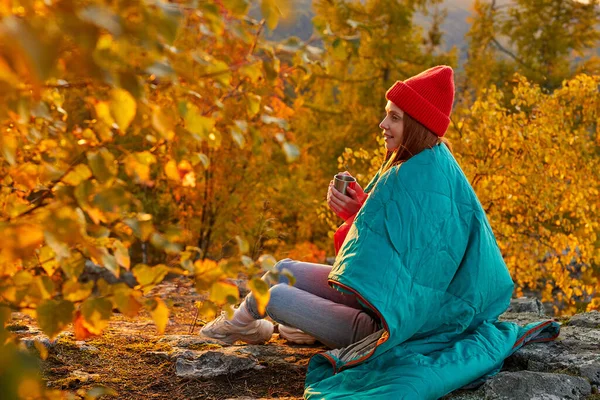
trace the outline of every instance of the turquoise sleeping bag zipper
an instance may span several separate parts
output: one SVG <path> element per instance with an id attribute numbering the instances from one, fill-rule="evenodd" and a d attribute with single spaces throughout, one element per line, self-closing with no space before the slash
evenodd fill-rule
<path id="1" fill-rule="evenodd" d="M 484 211 L 466 177 L 445 145 L 437 145 L 418 154 L 404 163 L 374 177 L 365 190 L 369 192 L 369 197 L 357 215 L 339 252 L 329 277 L 330 285 L 346 293 L 353 292 L 362 303 L 380 317 L 382 329 L 368 337 L 345 348 L 328 351 L 314 356 L 309 363 L 305 387 L 305 399 L 436 399 L 458 388 L 479 383 L 499 371 L 505 358 L 527 342 L 552 340 L 559 335 L 559 324 L 553 321 L 534 323 L 524 327 L 511 323 L 498 321 L 498 316 L 507 309 L 513 290 L 513 284 Z"/>

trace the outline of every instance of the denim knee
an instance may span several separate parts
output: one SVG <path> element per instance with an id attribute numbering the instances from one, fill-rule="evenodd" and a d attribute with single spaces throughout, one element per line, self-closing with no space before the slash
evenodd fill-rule
<path id="1" fill-rule="evenodd" d="M 296 261 L 289 258 L 285 258 L 277 262 L 274 267 L 275 272 L 280 273 L 284 270 L 283 269 L 287 268 L 289 264 L 294 262 Z"/>
<path id="2" fill-rule="evenodd" d="M 291 299 L 290 286 L 286 283 L 280 283 L 271 287 L 269 291 L 270 293 L 270 297 L 269 302 L 266 308 L 266 314 L 275 321 L 279 323 L 285 323 L 285 321 L 282 321 L 278 313 L 282 308 L 289 307 L 290 304 L 285 303 L 290 303 Z"/>

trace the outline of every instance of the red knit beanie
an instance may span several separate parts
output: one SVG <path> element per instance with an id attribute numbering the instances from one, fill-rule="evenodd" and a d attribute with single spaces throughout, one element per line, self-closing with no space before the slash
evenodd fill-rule
<path id="1" fill-rule="evenodd" d="M 450 66 L 441 65 L 429 69 L 404 81 L 397 81 L 386 93 L 386 99 L 391 101 L 402 110 L 440 137 L 444 135 L 450 122 L 449 118 L 454 100 L 454 93 L 453 70 Z"/>

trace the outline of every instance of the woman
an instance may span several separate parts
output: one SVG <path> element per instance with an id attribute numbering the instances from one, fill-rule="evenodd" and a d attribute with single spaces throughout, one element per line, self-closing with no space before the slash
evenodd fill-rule
<path id="1" fill-rule="evenodd" d="M 333 267 L 283 260 L 277 268 L 289 268 L 298 279 L 295 288 L 281 283 L 272 287 L 267 315 L 284 325 L 282 335 L 289 333 L 305 339 L 309 333 L 333 349 L 312 358 L 307 373 L 305 398 L 436 399 L 453 390 L 497 372 L 506 357 L 527 342 L 551 340 L 558 335 L 558 325 L 550 320 L 523 328 L 496 319 L 509 306 L 513 285 L 482 207 L 443 138 L 449 124 L 454 95 L 453 70 L 446 66 L 437 66 L 407 80 L 396 82 L 387 92 L 386 116 L 380 125 L 385 138 L 387 154 L 384 164 L 364 191 L 357 185 L 348 198 L 330 189 L 327 196 L 330 207 L 347 221 L 336 233 L 336 260 Z M 202 329 L 205 335 L 227 340 L 239 339 L 254 343 L 267 341 L 274 328 L 257 313 L 255 302 L 248 296 L 229 322 L 224 317 Z"/>

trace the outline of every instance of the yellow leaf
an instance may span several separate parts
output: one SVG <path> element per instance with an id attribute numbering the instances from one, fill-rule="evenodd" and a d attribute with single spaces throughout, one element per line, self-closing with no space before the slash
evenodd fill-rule
<path id="1" fill-rule="evenodd" d="M 145 294 L 164 279 L 168 272 L 168 268 L 164 264 L 159 264 L 153 267 L 143 264 L 138 264 L 132 268 L 132 272 Z"/>
<path id="2" fill-rule="evenodd" d="M 97 118 L 108 126 L 112 126 L 115 122 L 111 114 L 109 103 L 104 101 L 102 101 L 95 104 L 95 110 Z"/>
<path id="3" fill-rule="evenodd" d="M 94 286 L 94 282 L 90 281 L 86 283 L 80 283 L 77 281 L 68 281 L 64 283 L 62 290 L 63 296 L 66 300 L 74 302 L 82 301 L 88 298 L 91 294 Z"/>
<path id="4" fill-rule="evenodd" d="M 38 351 L 42 360 L 46 360 L 48 355 L 48 350 L 44 344 L 38 340 L 34 340 L 34 345 L 35 347 Z"/>
<path id="5" fill-rule="evenodd" d="M 185 187 L 196 187 L 196 176 L 194 171 L 190 171 L 184 175 L 182 182 L 182 186 Z"/>
<path id="6" fill-rule="evenodd" d="M 83 321 L 83 325 L 91 334 L 97 335 L 101 333 L 108 325 L 110 318 L 112 315 L 112 302 L 104 298 L 94 298 L 90 299 L 88 298 L 81 306 L 81 313 L 84 319 Z"/>
<path id="7" fill-rule="evenodd" d="M 136 114 L 136 102 L 132 95 L 127 91 L 123 89 L 112 89 L 110 95 L 111 95 L 110 106 L 110 112 L 119 127 L 122 131 L 126 131 L 128 127 L 133 120 Z"/>
<path id="8" fill-rule="evenodd" d="M 246 98 L 246 106 L 248 115 L 251 117 L 257 114 L 260 110 L 261 96 L 253 94 L 249 94 Z"/>
<path id="9" fill-rule="evenodd" d="M 181 179 L 177 165 L 175 161 L 173 160 L 169 160 L 164 167 L 165 173 L 168 179 L 173 180 L 179 182 Z"/>
<path id="10" fill-rule="evenodd" d="M 170 115 L 165 114 L 161 109 L 157 107 L 153 110 L 152 117 L 152 125 L 155 130 L 166 140 L 172 140 L 175 135 L 174 128 L 175 130 L 175 123 Z"/>
<path id="11" fill-rule="evenodd" d="M 10 133 L 3 133 L 0 137 L 0 146 L 2 153 L 7 161 L 12 165 L 15 165 L 15 161 L 16 151 L 18 147 L 18 142 L 14 134 Z"/>
<path id="12" fill-rule="evenodd" d="M 248 284 L 249 288 L 250 288 L 257 305 L 258 310 L 261 315 L 265 315 L 266 310 L 270 297 L 269 285 L 264 281 L 259 278 L 255 278 L 250 280 Z"/>
<path id="13" fill-rule="evenodd" d="M 214 119 L 202 116 L 199 109 L 195 105 L 188 104 L 186 113 L 185 118 L 185 124 L 187 129 L 192 133 L 199 135 L 200 139 L 207 139 L 210 132 L 214 129 L 215 123 Z"/>
<path id="14" fill-rule="evenodd" d="M 166 305 L 160 298 L 156 297 L 152 303 L 156 303 L 152 307 L 150 312 L 155 323 L 159 334 L 163 334 L 166 328 L 168 322 L 169 314 L 169 310 Z"/>
<path id="15" fill-rule="evenodd" d="M 68 173 L 62 180 L 63 182 L 68 184 L 72 186 L 76 186 L 83 181 L 88 179 L 92 176 L 92 172 L 88 166 L 84 164 L 78 164 L 75 168 Z"/>
<path id="16" fill-rule="evenodd" d="M 68 323 L 72 322 L 73 317 L 74 307 L 72 303 L 65 300 L 60 301 L 48 300 L 39 305 L 36 310 L 38 323 L 43 332 L 47 334 L 52 340 Z"/>
<path id="17" fill-rule="evenodd" d="M 54 251 L 48 246 L 44 246 L 39 249 L 38 255 L 40 264 L 48 276 L 52 276 L 54 273 L 60 266 L 56 260 Z M 43 233 L 39 229 L 41 237 L 40 241 L 43 240 Z"/>
<path id="18" fill-rule="evenodd" d="M 260 263 L 263 270 L 268 271 L 272 270 L 277 262 L 275 258 L 271 255 L 266 254 L 268 255 L 261 255 L 258 260 L 258 263 Z"/>
<path id="19" fill-rule="evenodd" d="M 125 160 L 125 170 L 128 175 L 133 177 L 139 182 L 143 184 L 147 184 L 151 183 L 150 176 L 150 169 L 153 164 L 156 163 L 156 157 L 151 153 L 147 151 L 142 151 L 144 152 L 133 153 L 128 156 Z"/>
<path id="20" fill-rule="evenodd" d="M 261 5 L 261 10 L 262 14 L 266 21 L 267 26 L 270 30 L 274 30 L 277 26 L 281 12 L 280 11 L 275 0 L 262 0 Z"/>
<path id="21" fill-rule="evenodd" d="M 139 292 L 135 291 L 128 287 L 124 284 L 113 285 L 116 287 L 114 293 L 114 301 L 117 307 L 122 314 L 128 317 L 135 317 L 138 313 L 142 306 L 137 299 L 139 296 Z"/>
<path id="22" fill-rule="evenodd" d="M 130 257 L 128 249 L 118 240 L 115 240 L 113 244 L 115 249 L 114 253 L 117 263 L 128 270 L 129 270 L 130 266 Z"/>
<path id="23" fill-rule="evenodd" d="M 209 300 L 213 302 L 218 305 L 230 304 L 234 304 L 238 301 L 239 297 L 239 292 L 238 288 L 235 284 L 228 282 L 224 282 L 222 281 L 213 283 L 210 290 Z"/>
<path id="24" fill-rule="evenodd" d="M 89 152 L 87 155 L 88 163 L 95 177 L 101 182 L 105 182 L 117 174 L 118 170 L 118 166 L 116 162 L 113 154 L 109 152 L 106 148 L 102 148 L 97 152 Z"/>
<path id="25" fill-rule="evenodd" d="M 209 301 L 206 301 L 201 303 L 197 304 L 199 315 L 203 316 L 205 320 L 213 320 L 217 313 L 217 306 L 213 303 Z"/>

